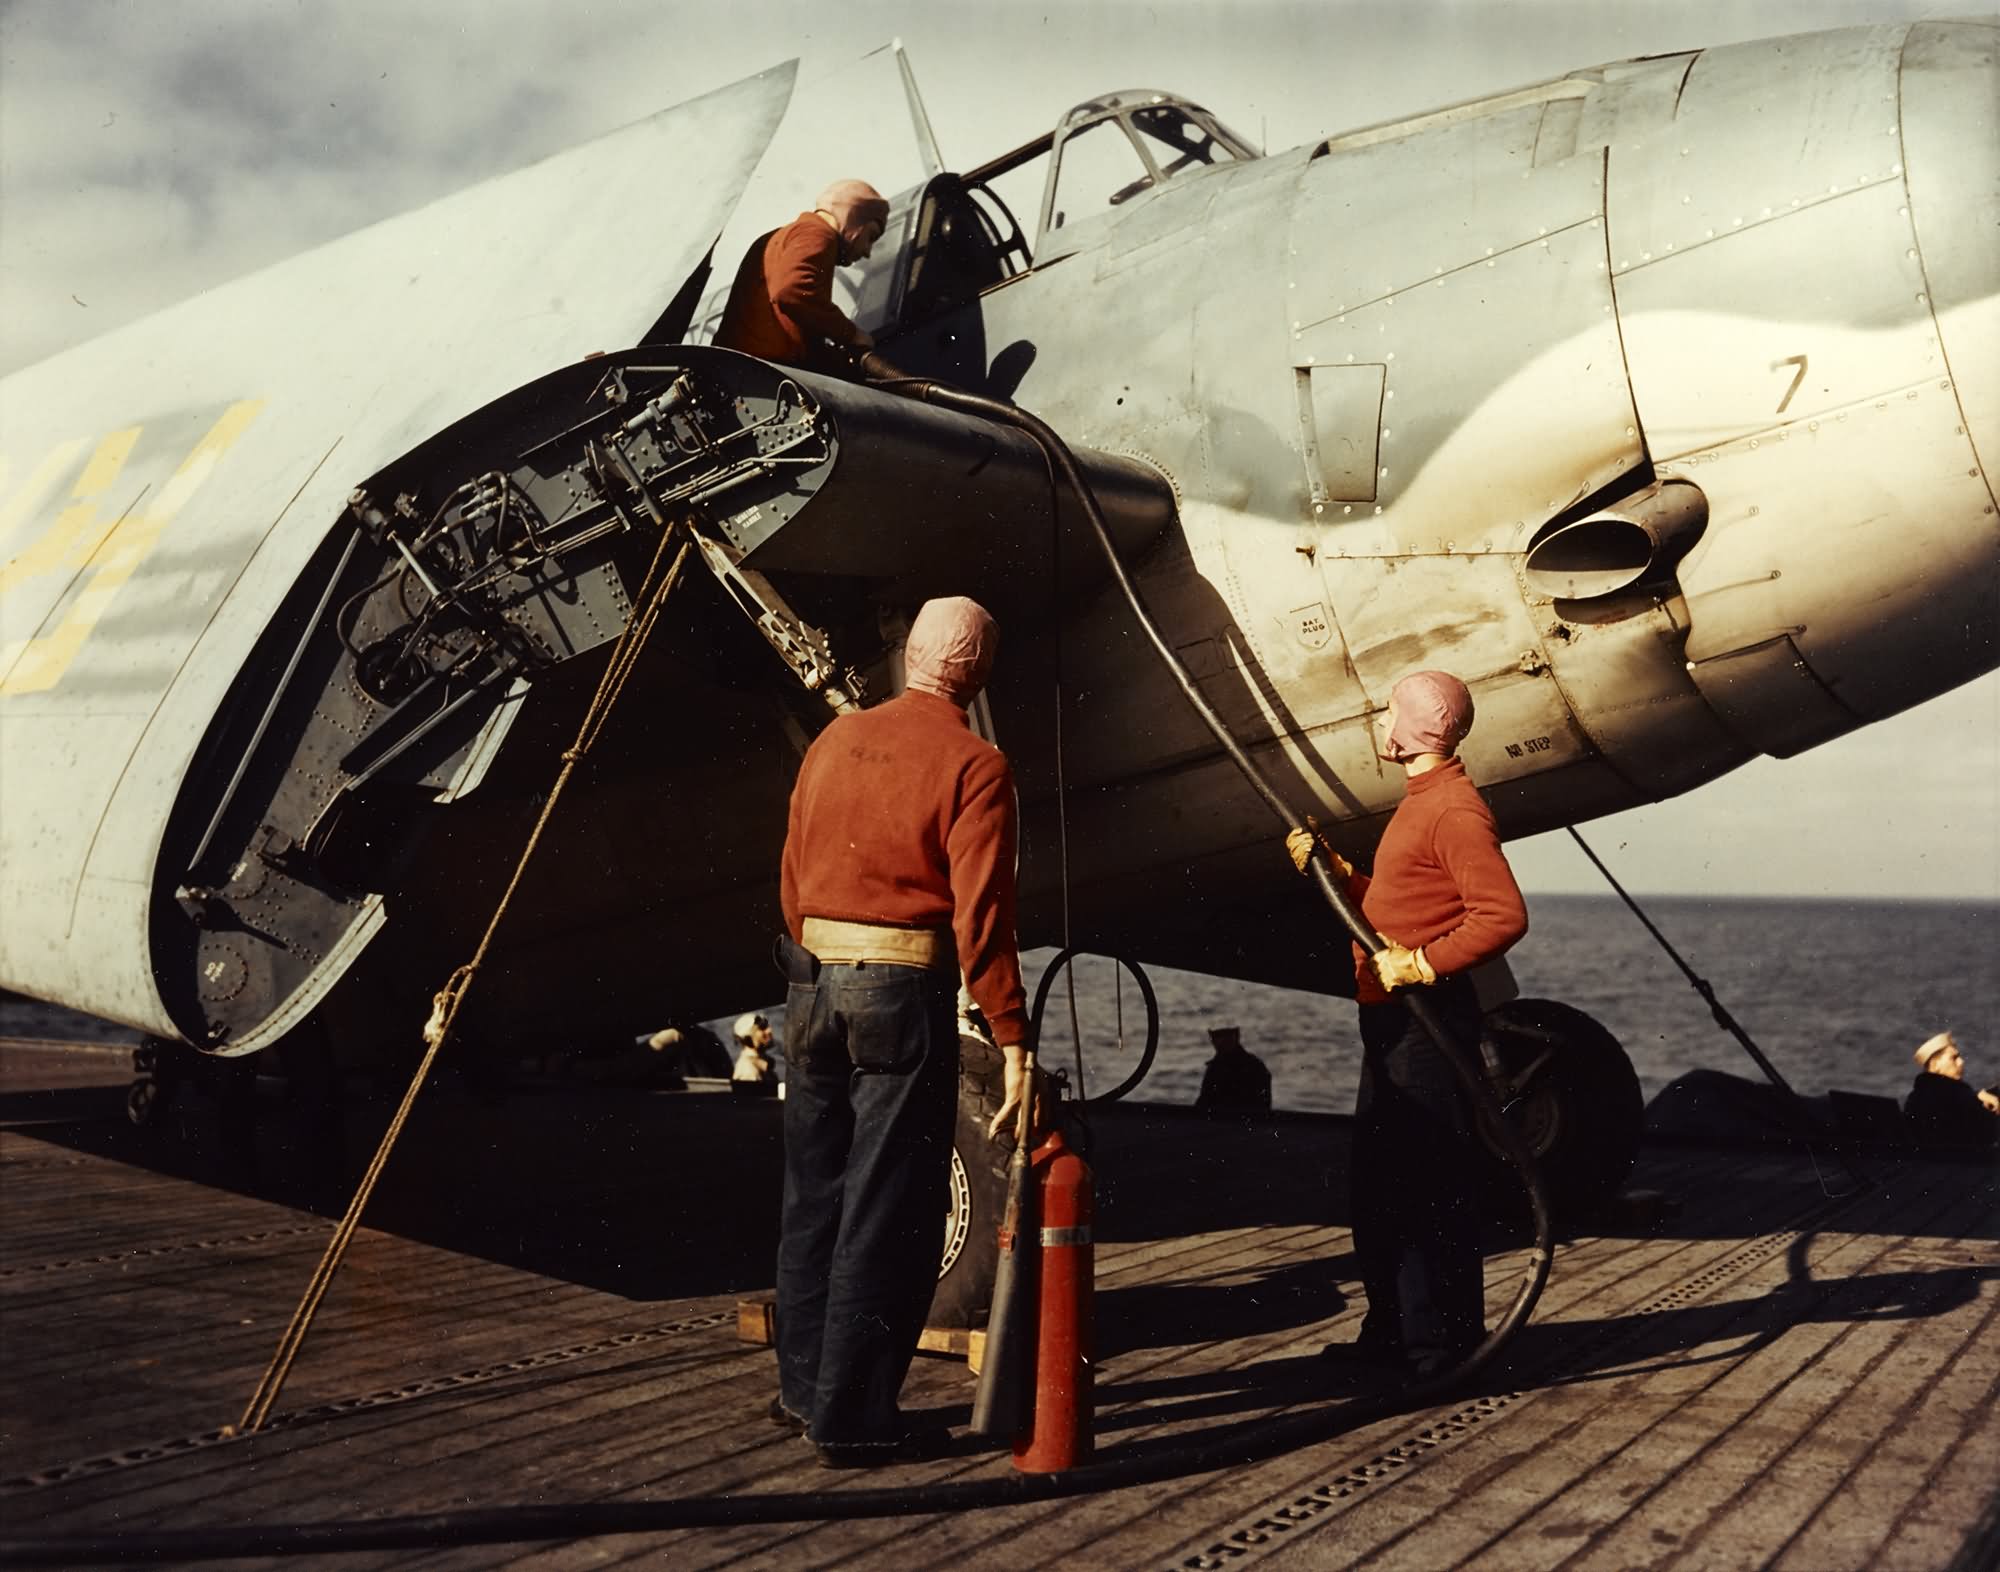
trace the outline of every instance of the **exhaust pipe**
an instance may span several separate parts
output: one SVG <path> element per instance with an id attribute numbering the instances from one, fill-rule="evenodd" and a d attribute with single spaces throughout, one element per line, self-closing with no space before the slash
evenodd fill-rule
<path id="1" fill-rule="evenodd" d="M 1684 479 L 1659 480 L 1615 505 L 1578 519 L 1549 525 L 1528 547 L 1523 576 L 1530 592 L 1558 600 L 1587 600 L 1603 597 L 1667 575 L 1700 536 L 1708 520 L 1708 501 L 1699 487 Z"/>

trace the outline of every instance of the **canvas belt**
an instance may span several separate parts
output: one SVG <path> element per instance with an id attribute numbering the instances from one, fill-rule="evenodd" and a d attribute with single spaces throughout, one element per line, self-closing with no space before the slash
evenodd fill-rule
<path id="1" fill-rule="evenodd" d="M 807 916 L 802 921 L 802 946 L 823 964 L 860 963 L 895 964 L 944 971 L 955 971 L 958 963 L 950 930 L 886 926 Z"/>

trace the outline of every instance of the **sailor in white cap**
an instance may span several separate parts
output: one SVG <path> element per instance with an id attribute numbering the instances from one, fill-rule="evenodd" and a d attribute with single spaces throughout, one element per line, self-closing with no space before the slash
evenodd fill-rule
<path id="1" fill-rule="evenodd" d="M 1913 1130 L 1926 1144 L 1986 1147 L 1995 1143 L 1996 1125 L 1993 1115 L 2000 1112 L 2000 1099 L 1974 1090 L 1964 1083 L 1964 1059 L 1952 1033 L 1946 1029 L 1925 1040 L 1912 1054 L 1920 1070 L 1903 1108 Z"/>
<path id="2" fill-rule="evenodd" d="M 1951 1031 L 1945 1030 L 1935 1034 L 1918 1046 L 1913 1056 L 1921 1071 L 1955 1080 L 1963 1080 L 1964 1060 Z"/>

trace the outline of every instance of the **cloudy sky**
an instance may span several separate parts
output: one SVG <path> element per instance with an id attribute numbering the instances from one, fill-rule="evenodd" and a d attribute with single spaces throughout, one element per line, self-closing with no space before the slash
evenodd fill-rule
<path id="1" fill-rule="evenodd" d="M 904 39 L 948 163 L 964 168 L 1044 131 L 1068 105 L 1111 88 L 1158 85 L 1188 94 L 1270 149 L 1609 60 L 1789 32 L 1967 9 L 1887 0 L 1371 0 L 1367 4 L 1270 0 L 1066 0 L 1066 4 L 767 0 L 745 7 L 645 0 L 11 0 L 0 8 L 0 371 L 12 370 L 197 291 L 387 215 L 796 56 L 801 68 L 795 103 L 719 252 L 732 259 L 751 236 L 800 209 L 829 174 L 862 173 L 890 190 L 920 174 L 887 41 Z M 2000 677 L 1991 677 L 1791 762 L 1762 761 L 1674 802 L 1604 821 L 1585 833 L 1637 890 L 2000 898 Z M 1515 849 L 1524 884 L 1543 890 L 1602 888 L 1566 837 L 1544 837 Z"/>

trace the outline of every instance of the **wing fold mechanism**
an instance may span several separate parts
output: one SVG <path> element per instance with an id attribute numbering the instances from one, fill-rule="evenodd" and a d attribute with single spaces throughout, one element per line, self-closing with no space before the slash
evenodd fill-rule
<path id="1" fill-rule="evenodd" d="M 740 615 L 776 656 L 764 683 L 813 693 L 836 711 L 865 701 L 863 672 L 880 658 L 898 616 L 932 593 L 969 593 L 1030 624 L 1098 587 L 1103 565 L 1026 435 L 884 393 L 707 347 L 653 347 L 575 364 L 525 386 L 450 427 L 364 482 L 279 611 L 203 741 L 175 804 L 156 883 L 153 969 L 188 1040 L 228 1054 L 259 1049 L 335 983 L 357 953 L 356 932 L 385 906 L 393 930 L 398 879 L 426 835 L 452 832 L 451 803 L 473 791 L 504 756 L 512 772 L 551 752 L 563 707 L 582 704 L 664 529 L 686 530 L 716 586 L 710 599 Z M 1124 551 L 1139 554 L 1174 517 L 1174 494 L 1166 478 L 1135 459 L 1077 450 Z"/>

